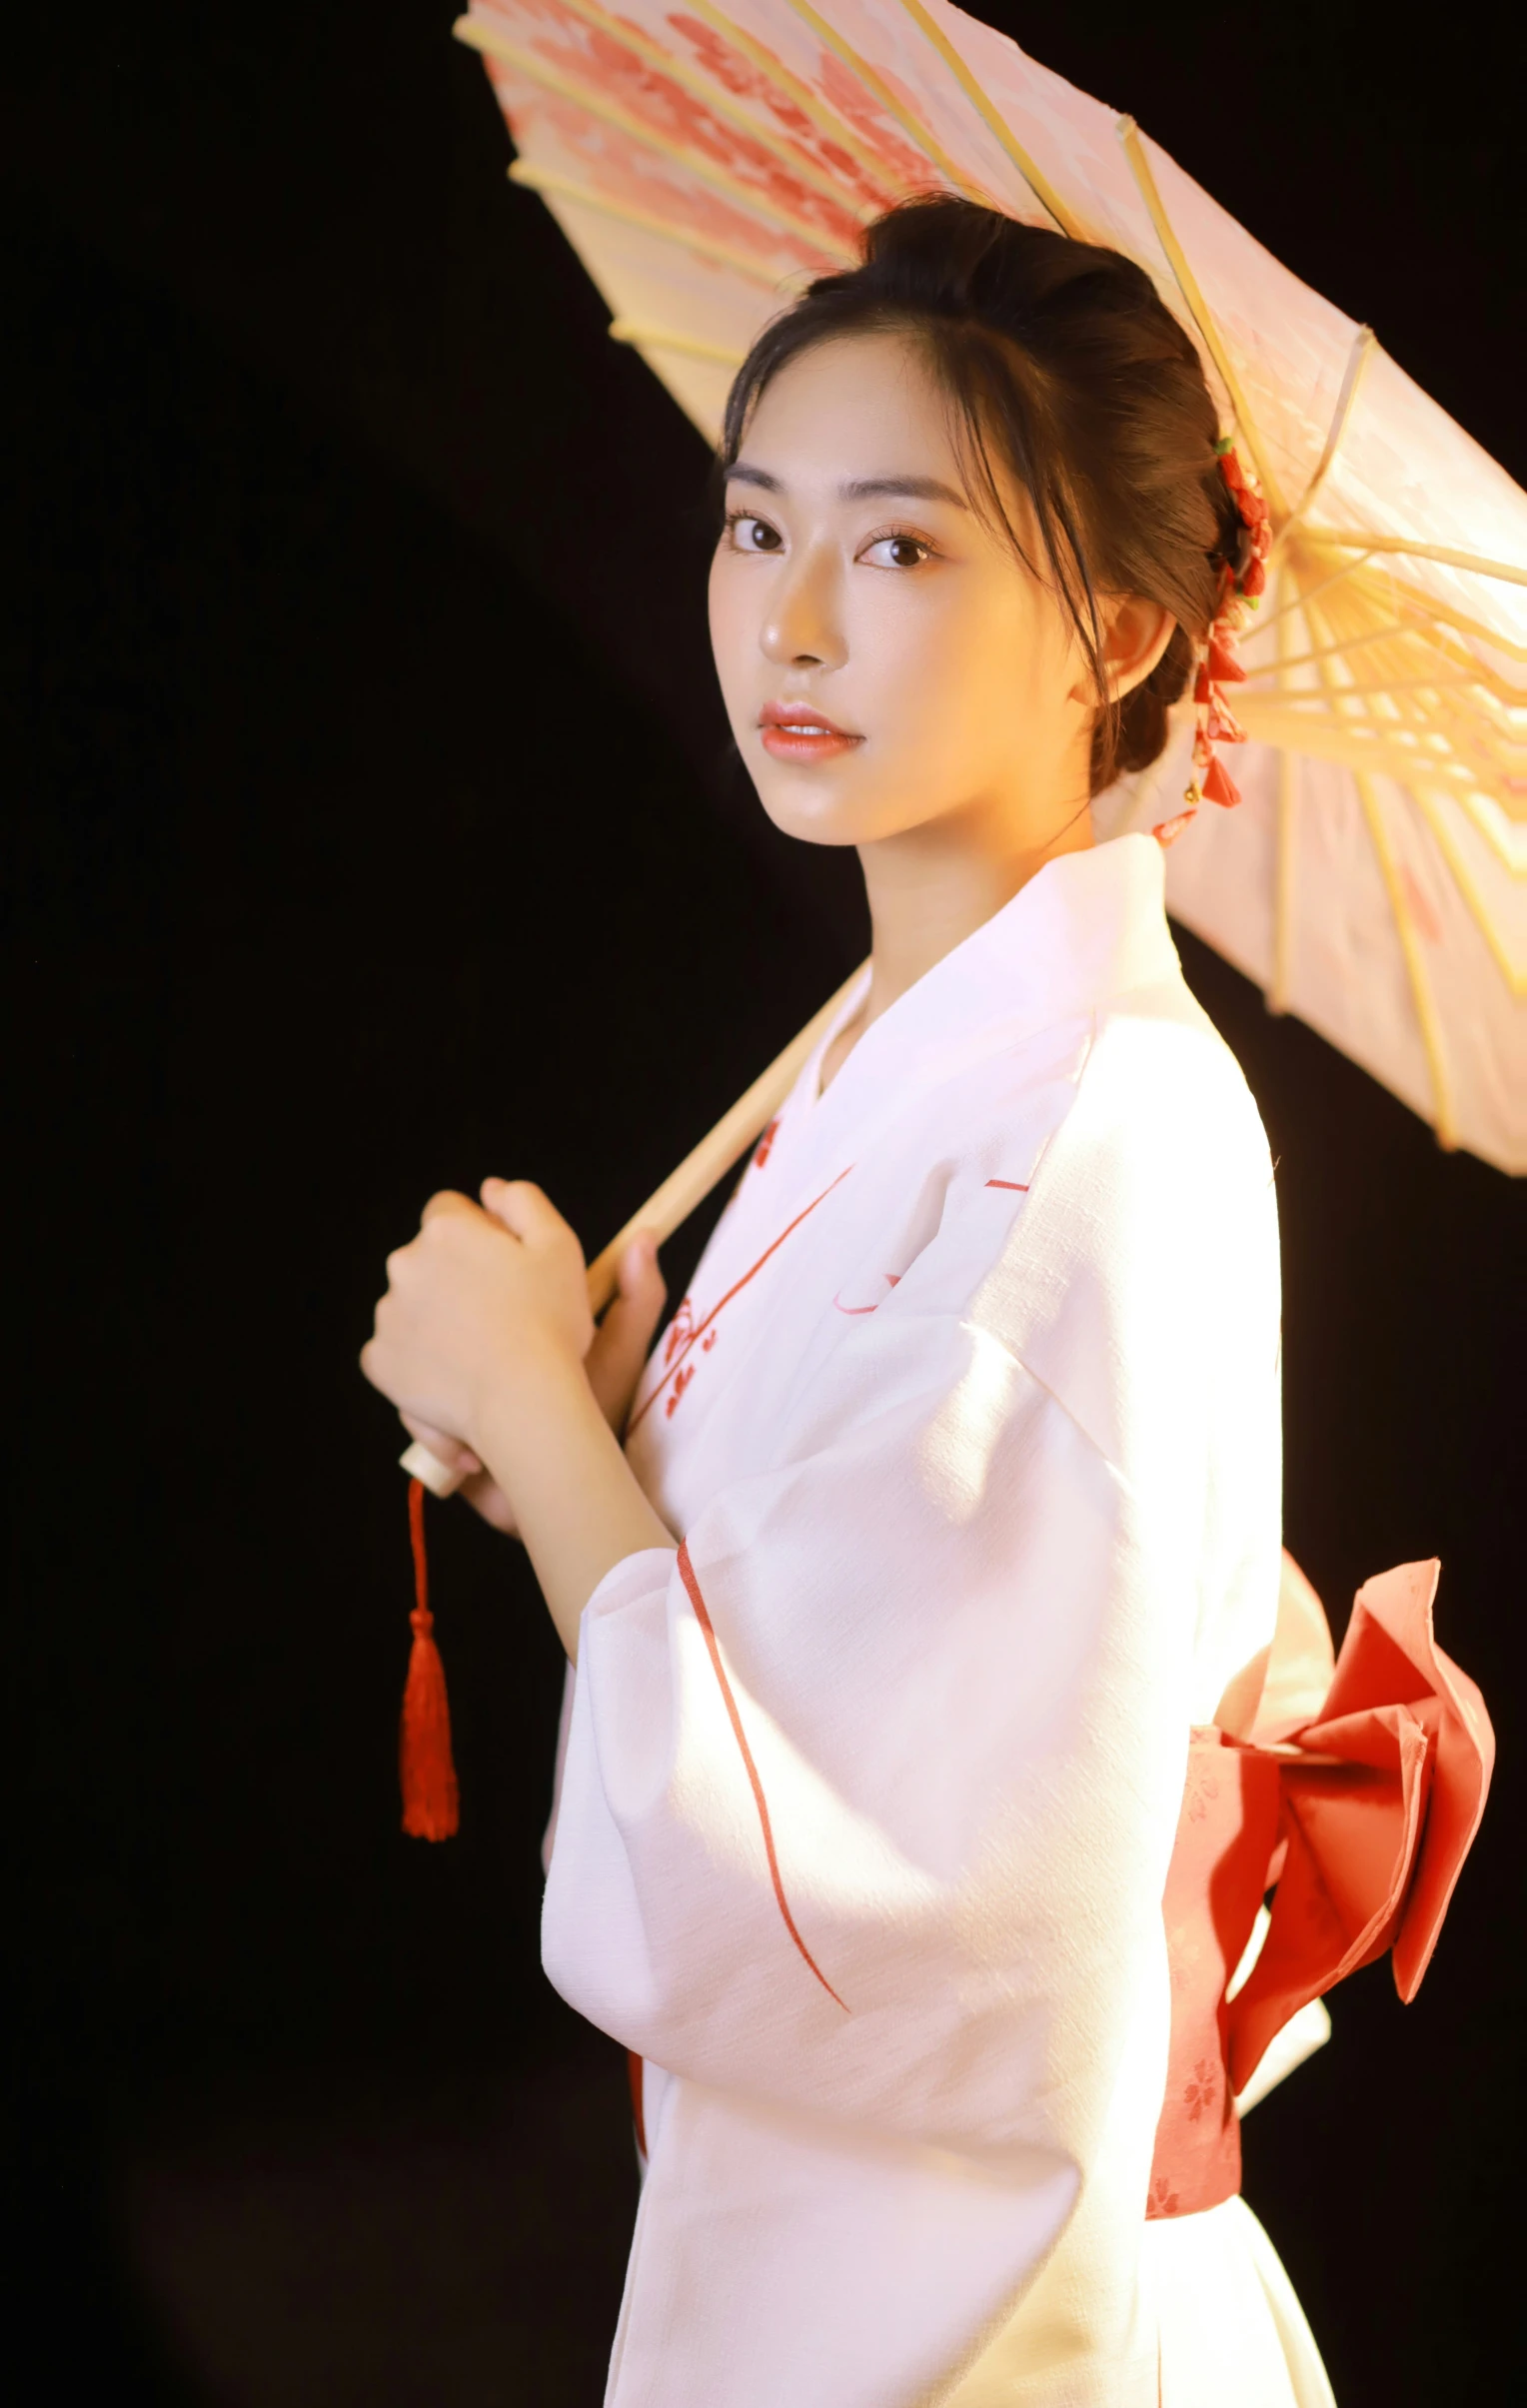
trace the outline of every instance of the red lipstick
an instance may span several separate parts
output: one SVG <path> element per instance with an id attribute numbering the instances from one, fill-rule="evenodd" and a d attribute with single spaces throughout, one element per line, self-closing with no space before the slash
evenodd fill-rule
<path id="1" fill-rule="evenodd" d="M 774 757 L 787 760 L 817 762 L 837 757 L 853 749 L 863 738 L 840 728 L 818 711 L 802 703 L 770 702 L 760 713 L 759 723 L 764 747 Z"/>

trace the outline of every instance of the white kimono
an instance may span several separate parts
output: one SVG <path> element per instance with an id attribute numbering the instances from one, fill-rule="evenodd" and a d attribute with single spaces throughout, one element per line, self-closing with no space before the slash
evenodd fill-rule
<path id="1" fill-rule="evenodd" d="M 1279 1288 L 1274 1187 L 1263 1129 L 1236 1063 L 1186 989 L 1163 915 L 1161 851 L 1135 835 L 1053 862 L 866 1030 L 823 1095 L 818 1050 L 749 1168 L 637 1397 L 629 1460 L 680 1544 L 619 1563 L 588 1603 L 564 1719 L 542 1935 L 547 1974 L 570 2004 L 643 2057 L 648 2162 L 607 2396 L 608 2408 L 912 2408 L 912 2403 L 1275 2408 L 1329 2396 L 1277 2263 L 1241 2202 L 1147 2228 L 1144 2215 L 1170 2011 L 1161 1906 L 1190 1734 L 1274 1628 L 1280 1543 Z"/>

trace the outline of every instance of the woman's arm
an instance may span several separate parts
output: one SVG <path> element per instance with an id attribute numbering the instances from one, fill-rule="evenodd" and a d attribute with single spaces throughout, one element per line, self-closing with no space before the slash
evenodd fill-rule
<path id="1" fill-rule="evenodd" d="M 648 1549 L 675 1549 L 676 1541 L 640 1487 L 580 1364 L 551 1355 L 536 1373 L 505 1388 L 486 1411 L 475 1446 L 513 1504 L 517 1524 L 568 1657 L 576 1665 L 582 1611 L 607 1574 L 628 1557 Z"/>
<path id="2" fill-rule="evenodd" d="M 579 1620 L 590 1596 L 613 1567 L 637 1551 L 676 1545 L 631 1472 L 586 1368 L 594 1335 L 579 1240 L 541 1191 L 528 1183 L 490 1180 L 482 1191 L 487 1210 L 452 1192 L 430 1200 L 417 1239 L 388 1258 L 389 1285 L 361 1360 L 364 1373 L 410 1420 L 450 1434 L 475 1455 L 506 1497 L 567 1653 L 577 1662 Z"/>

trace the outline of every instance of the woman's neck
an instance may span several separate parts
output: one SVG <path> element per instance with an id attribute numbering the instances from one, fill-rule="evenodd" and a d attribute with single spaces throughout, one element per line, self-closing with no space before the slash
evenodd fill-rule
<path id="1" fill-rule="evenodd" d="M 1003 842 L 998 834 L 984 841 L 972 840 L 972 830 L 937 820 L 858 848 L 872 927 L 871 978 L 864 1005 L 832 1042 L 823 1061 L 819 1087 L 824 1090 L 863 1031 L 941 959 L 998 912 L 1050 859 L 1092 847 L 1091 811 L 1084 805 L 1057 835 L 1038 845 Z"/>

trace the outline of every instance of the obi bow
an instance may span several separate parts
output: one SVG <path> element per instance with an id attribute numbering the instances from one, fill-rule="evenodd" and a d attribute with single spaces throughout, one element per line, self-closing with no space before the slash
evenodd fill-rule
<path id="1" fill-rule="evenodd" d="M 1240 2148 L 1236 2105 L 1270 2044 L 1301 2008 L 1387 1949 L 1401 1999 L 1415 1996 L 1482 1812 L 1495 1745 L 1479 1689 L 1436 1644 L 1431 1621 L 1438 1562 L 1404 1565 L 1368 1581 L 1358 1594 L 1338 1659 L 1316 1594 L 1286 1557 L 1276 1636 L 1266 1659 L 1231 1686 L 1216 1724 L 1193 1732 L 1179 1825 L 1163 1901 L 1172 1992 L 1170 2058 L 1146 2213 L 1166 2217 L 1210 2207 L 1239 2190 Z M 1266 1897 L 1264 1932 L 1249 1973 L 1242 1969 Z"/>

